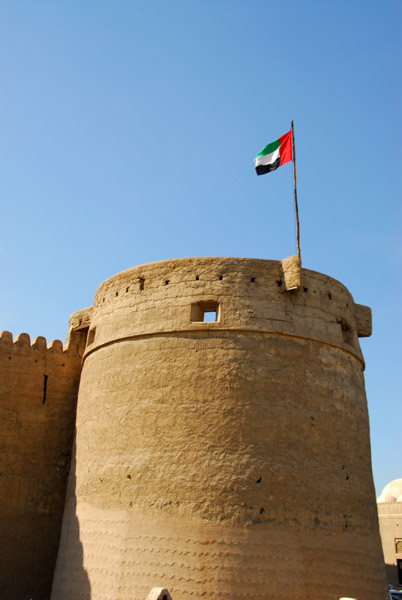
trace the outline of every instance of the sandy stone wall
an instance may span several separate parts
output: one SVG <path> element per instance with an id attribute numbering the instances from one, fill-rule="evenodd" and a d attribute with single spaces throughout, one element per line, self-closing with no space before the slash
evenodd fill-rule
<path id="1" fill-rule="evenodd" d="M 0 442 L 0 597 L 5 600 L 45 600 L 49 598 L 59 539 L 74 428 L 76 401 L 81 364 L 81 358 L 76 344 L 72 343 L 65 349 L 60 341 L 53 341 L 48 348 L 44 337 L 35 338 L 32 345 L 28 334 L 21 334 L 14 341 L 10 332 L 1 332 L 0 337 L 0 420 L 2 427 Z"/>
<path id="2" fill-rule="evenodd" d="M 324 275 L 303 269 L 300 290 L 285 291 L 280 262 L 248 259 L 197 258 L 165 261 L 129 269 L 103 282 L 96 294 L 90 324 L 78 400 L 76 458 L 71 473 L 60 548 L 51 599 L 86 598 L 96 600 L 143 600 L 154 587 L 167 587 L 175 600 L 197 597 L 219 600 L 238 598 L 258 599 L 335 600 L 342 596 L 379 600 L 387 597 L 371 469 L 368 420 L 358 336 L 371 334 L 370 309 L 356 304 L 344 285 Z M 204 322 L 204 313 L 215 311 L 216 322 Z"/>

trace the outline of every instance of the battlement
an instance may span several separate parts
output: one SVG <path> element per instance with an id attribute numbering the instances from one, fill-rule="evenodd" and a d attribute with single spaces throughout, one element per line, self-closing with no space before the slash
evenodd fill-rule
<path id="1" fill-rule="evenodd" d="M 14 353 L 17 355 L 22 353 L 23 351 L 26 356 L 26 351 L 30 348 L 37 358 L 37 354 L 38 354 L 44 357 L 48 353 L 55 355 L 57 354 L 72 357 L 77 354 L 77 349 L 75 345 L 70 343 L 70 341 L 64 346 L 60 340 L 54 340 L 48 343 L 45 337 L 41 336 L 36 337 L 31 341 L 29 334 L 25 333 L 21 333 L 14 338 L 11 332 L 7 331 L 0 331 L 0 353 L 10 354 Z"/>

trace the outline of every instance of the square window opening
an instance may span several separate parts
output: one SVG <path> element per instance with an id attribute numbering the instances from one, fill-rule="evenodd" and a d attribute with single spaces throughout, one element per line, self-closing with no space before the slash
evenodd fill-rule
<path id="1" fill-rule="evenodd" d="M 218 303 L 212 302 L 202 302 L 191 305 L 191 309 L 190 320 L 193 322 L 208 322 L 206 323 L 218 322 L 220 319 L 220 308 Z"/>

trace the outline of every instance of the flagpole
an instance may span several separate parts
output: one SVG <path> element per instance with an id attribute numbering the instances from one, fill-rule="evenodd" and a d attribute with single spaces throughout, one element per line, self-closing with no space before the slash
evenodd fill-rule
<path id="1" fill-rule="evenodd" d="M 295 211 L 296 219 L 296 233 L 297 255 L 300 260 L 301 265 L 300 241 L 300 230 L 299 223 L 298 204 L 297 199 L 296 176 L 296 161 L 295 144 L 294 131 L 293 120 L 291 120 L 292 147 L 293 153 L 293 172 L 294 194 Z"/>

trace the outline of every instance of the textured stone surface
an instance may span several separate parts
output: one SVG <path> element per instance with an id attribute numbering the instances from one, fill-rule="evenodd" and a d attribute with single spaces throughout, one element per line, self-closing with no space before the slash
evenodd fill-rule
<path id="1" fill-rule="evenodd" d="M 369 337 L 372 333 L 372 319 L 371 310 L 369 307 L 357 304 L 356 305 L 356 316 L 357 332 L 359 337 Z"/>
<path id="2" fill-rule="evenodd" d="M 342 596 L 379 600 L 387 597 L 371 470 L 367 411 L 354 300 L 344 286 L 327 276 L 302 269 L 302 286 L 297 292 L 283 291 L 281 262 L 248 259 L 200 258 L 164 261 L 130 269 L 106 280 L 96 293 L 84 357 L 77 412 L 76 460 L 72 465 L 52 600 L 83 598 L 98 600 L 143 600 L 153 587 L 166 586 L 175 600 L 197 597 L 219 600 L 280 598 L 303 600 L 337 600 Z M 205 307 L 216 308 L 216 322 L 200 322 Z"/>
<path id="3" fill-rule="evenodd" d="M 282 278 L 283 282 L 282 283 L 284 290 L 296 290 L 300 288 L 301 282 L 301 265 L 300 256 L 295 255 L 282 259 L 281 264 Z"/>
<path id="4" fill-rule="evenodd" d="M 13 340 L 11 333 L 3 331 L 0 335 L 0 421 L 2 426 L 0 442 L 0 538 L 2 548 L 0 554 L 0 597 L 5 600 L 47 600 L 49 596 L 58 547 L 73 435 L 76 403 L 81 362 L 76 346 L 72 344 L 64 350 L 61 341 L 53 341 L 48 348 L 44 337 L 38 337 L 31 343 L 28 334 L 21 334 Z"/>

